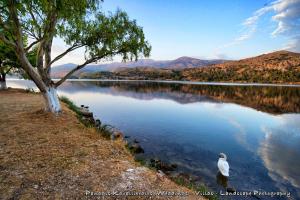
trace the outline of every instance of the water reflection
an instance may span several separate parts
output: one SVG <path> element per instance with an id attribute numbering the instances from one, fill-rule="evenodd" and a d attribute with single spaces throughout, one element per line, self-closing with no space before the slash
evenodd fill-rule
<path id="1" fill-rule="evenodd" d="M 158 158 L 166 162 L 177 164 L 177 172 L 191 174 L 217 192 L 227 186 L 233 187 L 240 191 L 251 191 L 255 190 L 274 191 L 289 191 L 295 199 L 300 198 L 300 147 L 300 101 L 300 87 L 274 87 L 198 85 L 140 82 L 81 82 L 77 81 L 64 83 L 58 93 L 67 96 L 79 105 L 84 104 L 89 105 L 94 114 L 104 122 L 120 128 L 125 134 L 137 139 L 145 150 L 143 157 L 148 158 Z M 221 151 L 228 155 L 230 166 L 230 178 L 225 181 L 217 177 L 217 156 Z M 7 85 L 13 84 L 17 85 L 17 82 L 11 82 Z"/>
<path id="2" fill-rule="evenodd" d="M 228 177 L 224 176 L 219 172 L 218 172 L 216 176 L 217 183 L 222 186 L 225 190 L 225 192 L 228 186 Z"/>
<path id="3" fill-rule="evenodd" d="M 171 84 L 155 82 L 106 82 L 96 81 L 94 82 L 67 82 L 62 89 L 67 88 L 71 85 L 76 83 L 76 88 L 83 88 L 87 89 L 87 85 L 90 90 L 95 90 L 92 86 L 100 86 L 101 88 L 99 92 L 107 92 L 113 95 L 118 95 L 127 96 L 139 99 L 149 100 L 155 98 L 170 99 L 182 104 L 198 102 L 202 101 L 235 103 L 253 108 L 262 111 L 275 114 L 290 113 L 300 113 L 300 103 L 299 99 L 300 95 L 300 89 L 297 87 L 287 87 L 279 86 L 281 87 L 259 86 L 235 86 L 213 85 L 203 85 L 181 84 L 177 83 Z"/>
<path id="4" fill-rule="evenodd" d="M 262 127 L 262 130 L 265 134 L 265 138 L 261 142 L 259 149 L 260 154 L 265 166 L 268 170 L 269 176 L 276 182 L 276 186 L 282 191 L 285 192 L 291 189 L 283 183 L 288 183 L 296 188 L 300 189 L 300 127 L 300 115 L 284 115 L 280 117 L 281 123 L 276 127 Z M 298 191 L 297 191 L 300 196 L 299 189 Z"/>

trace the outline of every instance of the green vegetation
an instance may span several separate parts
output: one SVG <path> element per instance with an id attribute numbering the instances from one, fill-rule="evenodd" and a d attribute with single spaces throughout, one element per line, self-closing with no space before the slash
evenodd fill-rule
<path id="1" fill-rule="evenodd" d="M 99 123 L 101 124 L 97 127 L 95 126 L 95 122 L 94 121 L 86 120 L 79 108 L 75 103 L 65 96 L 60 96 L 60 98 L 59 99 L 67 105 L 69 109 L 70 109 L 75 112 L 77 117 L 81 123 L 83 123 L 86 127 L 95 128 L 96 128 L 97 131 L 97 132 L 101 134 L 104 138 L 109 139 L 113 132 L 112 129 L 113 128 L 111 125 L 103 124 Z"/>
<path id="2" fill-rule="evenodd" d="M 114 72 L 103 71 L 99 72 L 89 73 L 83 73 L 79 74 L 78 78 L 99 79 L 109 79 L 130 80 L 180 80 L 183 78 L 182 74 L 180 70 L 166 69 L 159 69 L 148 67 L 137 67 L 133 68 L 130 68 L 121 70 Z"/>
<path id="3" fill-rule="evenodd" d="M 110 79 L 133 80 L 187 80 L 192 81 L 215 82 L 236 82 L 259 83 L 293 83 L 300 82 L 300 70 L 297 68 L 292 68 L 288 70 L 272 69 L 262 69 L 258 70 L 254 69 L 244 70 L 243 71 L 233 68 L 224 69 L 220 68 L 210 68 L 210 67 L 181 70 L 160 69 L 148 68 L 139 67 L 141 68 L 124 69 L 120 71 L 114 72 L 106 72 L 83 73 L 79 74 L 78 78 L 103 79 Z M 247 65 L 242 67 L 247 68 Z"/>
<path id="4" fill-rule="evenodd" d="M 69 108 L 73 111 L 79 116 L 81 116 L 80 108 L 72 101 L 67 97 L 65 96 L 60 96 L 60 100 L 65 103 L 68 107 Z"/>

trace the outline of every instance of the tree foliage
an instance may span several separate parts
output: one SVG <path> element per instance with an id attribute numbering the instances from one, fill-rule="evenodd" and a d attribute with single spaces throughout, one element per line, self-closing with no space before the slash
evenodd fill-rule
<path id="1" fill-rule="evenodd" d="M 125 60 L 137 59 L 141 56 L 149 56 L 151 47 L 145 39 L 142 27 L 138 26 L 135 20 L 130 20 L 125 11 L 118 10 L 114 13 L 107 14 L 102 11 L 100 6 L 102 1 L 98 0 L 8 0 L 0 1 L 0 39 L 14 50 L 22 68 L 35 83 L 43 94 L 47 103 L 49 111 L 56 112 L 60 111 L 59 102 L 56 93 L 56 88 L 61 84 L 75 72 L 83 68 L 88 64 L 119 55 Z M 80 48 L 85 48 L 85 61 L 78 65 L 57 82 L 53 82 L 50 75 L 51 71 L 51 66 L 57 61 L 73 51 Z M 54 58 L 51 57 L 52 45 L 54 37 L 60 38 L 69 46 L 64 52 Z M 29 61 L 28 51 L 34 47 L 37 47 L 35 67 Z M 24 38 L 28 38 L 31 44 L 27 45 Z"/>
<path id="2" fill-rule="evenodd" d="M 81 48 L 85 48 L 85 62 L 79 65 L 67 74 L 62 80 L 57 82 L 55 86 L 59 85 L 76 71 L 82 68 L 89 63 L 96 62 L 102 59 L 107 59 L 117 55 L 122 56 L 123 60 L 128 60 L 137 59 L 141 56 L 149 56 L 151 47 L 145 38 L 142 28 L 138 26 L 135 20 L 130 20 L 125 11 L 118 10 L 114 13 L 107 14 L 102 11 L 100 6 L 101 1 L 95 0 L 54 0 L 50 1 L 46 0 L 5 0 L 0 3 L 1 12 L 0 31 L 0 38 L 5 42 L 16 49 L 19 59 L 24 59 L 22 55 L 34 46 L 38 46 L 36 64 L 40 75 L 46 85 L 50 83 L 50 73 L 52 64 L 74 50 Z M 70 47 L 66 51 L 54 58 L 51 58 L 52 43 L 54 37 L 60 37 Z M 21 35 L 25 35 L 33 42 L 26 47 Z M 27 71 L 28 66 L 23 66 L 26 62 L 26 57 L 22 64 L 23 68 Z M 6 37 L 3 31 L 7 31 L 12 37 Z M 30 77 L 36 75 L 29 72 Z M 39 82 L 34 80 L 37 77 L 32 77 L 34 81 Z"/>
<path id="3" fill-rule="evenodd" d="M 23 70 L 22 69 L 17 57 L 13 48 L 2 41 L 0 39 L 0 72 L 3 79 L 5 79 L 5 77 L 8 73 L 13 72 L 17 73 L 23 77 L 23 78 L 27 79 L 29 78 L 25 71 Z M 28 52 L 27 55 L 30 63 L 34 66 L 35 66 L 35 58 L 37 50 L 37 48 L 34 48 Z M 26 39 L 23 40 L 26 41 Z"/>

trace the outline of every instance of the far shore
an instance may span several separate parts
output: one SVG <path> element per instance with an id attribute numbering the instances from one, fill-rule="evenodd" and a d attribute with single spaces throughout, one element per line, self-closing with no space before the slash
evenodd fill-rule
<path id="1" fill-rule="evenodd" d="M 207 82 L 189 81 L 185 81 L 165 80 L 144 80 L 118 79 L 69 79 L 65 80 L 70 82 L 75 81 L 86 81 L 95 82 L 99 81 L 108 82 L 149 82 L 166 83 L 170 83 L 198 85 L 209 85 L 238 86 L 259 86 L 284 87 L 300 87 L 300 83 L 256 83 L 236 82 Z M 26 79 L 9 78 L 7 80 L 24 80 Z M 57 81 L 61 79 L 55 79 L 54 77 L 53 81 Z"/>

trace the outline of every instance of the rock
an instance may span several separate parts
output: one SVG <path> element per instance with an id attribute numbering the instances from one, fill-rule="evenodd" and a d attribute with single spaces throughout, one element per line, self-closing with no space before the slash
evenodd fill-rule
<path id="1" fill-rule="evenodd" d="M 129 143 L 128 146 L 129 150 L 133 153 L 137 154 L 138 153 L 144 153 L 144 150 L 143 149 L 139 144 L 135 143 Z"/>
<path id="2" fill-rule="evenodd" d="M 159 170 L 158 171 L 157 175 L 159 179 L 163 179 L 166 175 L 163 171 Z"/>
<path id="3" fill-rule="evenodd" d="M 140 142 L 136 140 L 138 139 L 134 139 L 133 143 L 134 141 L 134 143 L 138 143 Z"/>
<path id="4" fill-rule="evenodd" d="M 174 171 L 177 167 L 177 165 L 175 164 L 168 164 L 158 159 L 154 160 L 156 159 L 150 159 L 150 166 L 156 168 L 157 170 L 161 170 L 165 172 L 170 171 Z"/>
<path id="5" fill-rule="evenodd" d="M 95 121 L 93 117 L 89 117 L 83 116 L 82 115 L 81 120 L 86 126 L 90 125 L 94 125 L 95 123 Z"/>
<path id="6" fill-rule="evenodd" d="M 231 187 L 227 187 L 226 190 L 228 193 L 232 193 L 236 192 L 235 188 Z"/>
<path id="7" fill-rule="evenodd" d="M 173 164 L 175 163 L 171 164 L 171 167 L 175 169 L 176 167 L 177 169 L 177 164 Z"/>
<path id="8" fill-rule="evenodd" d="M 125 139 L 130 138 L 130 136 L 126 136 L 128 135 L 124 136 Z"/>
<path id="9" fill-rule="evenodd" d="M 121 138 L 123 138 L 123 134 L 119 131 L 120 132 L 113 132 L 111 135 L 111 139 L 113 140 Z"/>
<path id="10" fill-rule="evenodd" d="M 98 119 L 96 119 L 95 122 L 95 127 L 98 128 L 101 126 L 101 121 Z"/>
<path id="11" fill-rule="evenodd" d="M 125 171 L 127 172 L 133 172 L 135 170 L 130 168 Z"/>
<path id="12" fill-rule="evenodd" d="M 89 117 L 93 117 L 93 113 L 88 111 L 89 110 L 81 109 L 80 108 L 80 113 L 82 116 Z"/>

